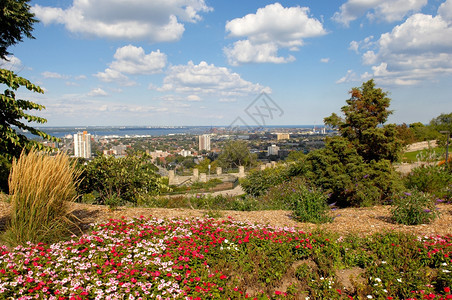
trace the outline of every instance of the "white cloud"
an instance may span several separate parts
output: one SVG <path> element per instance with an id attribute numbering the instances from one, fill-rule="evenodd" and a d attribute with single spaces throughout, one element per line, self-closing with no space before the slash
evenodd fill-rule
<path id="1" fill-rule="evenodd" d="M 189 95 L 188 97 L 187 95 L 187 100 L 190 101 L 200 101 L 202 100 L 201 97 L 200 97 L 197 95 Z"/>
<path id="2" fill-rule="evenodd" d="M 9 70 L 15 72 L 17 72 L 23 68 L 23 67 L 22 63 L 20 59 L 14 56 L 6 56 L 6 60 L 4 59 L 0 59 L 0 68 Z"/>
<path id="3" fill-rule="evenodd" d="M 166 42 L 179 40 L 184 32 L 184 26 L 180 21 L 193 23 L 202 20 L 200 13 L 212 11 L 206 4 L 204 0 L 179 0 L 175 1 L 161 0 L 131 0 L 127 1 L 119 0 L 73 0 L 72 6 L 66 9 L 36 5 L 32 6 L 32 11 L 45 25 L 53 23 L 64 24 L 68 31 L 85 35 L 128 40 L 145 40 L 151 42 Z"/>
<path id="4" fill-rule="evenodd" d="M 107 92 L 100 88 L 96 88 L 92 90 L 88 93 L 88 96 L 95 96 L 93 97 L 100 96 L 107 96 L 108 94 Z"/>
<path id="5" fill-rule="evenodd" d="M 342 4 L 338 12 L 335 13 L 332 18 L 333 20 L 346 26 L 351 22 L 366 14 L 366 15 L 369 20 L 373 20 L 389 22 L 399 21 L 410 14 L 418 12 L 427 4 L 428 0 L 348 0 L 346 3 Z"/>
<path id="6" fill-rule="evenodd" d="M 395 84 L 400 85 L 410 85 L 418 83 L 424 80 L 429 80 L 439 75 L 452 75 L 452 39 L 446 37 L 452 36 L 452 23 L 444 20 L 441 15 L 434 16 L 423 14 L 415 14 L 407 19 L 404 23 L 394 27 L 392 31 L 382 34 L 379 39 L 374 45 L 375 49 L 365 52 L 362 57 L 364 64 L 372 65 L 373 77 L 378 78 L 381 83 Z M 445 6 L 442 5 L 437 13 L 444 13 Z"/>
<path id="7" fill-rule="evenodd" d="M 64 75 L 54 72 L 52 72 L 46 71 L 40 74 L 44 76 L 44 78 L 61 79 L 66 79 L 69 77 L 65 75 Z"/>
<path id="8" fill-rule="evenodd" d="M 278 46 L 273 42 L 267 43 L 254 45 L 248 40 L 241 40 L 234 43 L 232 47 L 225 47 L 224 52 L 228 59 L 229 64 L 234 65 L 238 65 L 244 63 L 285 63 L 290 62 L 296 60 L 291 54 L 287 57 L 282 57 L 277 54 L 278 50 Z"/>
<path id="9" fill-rule="evenodd" d="M 350 82 L 357 81 L 358 79 L 358 75 L 357 77 L 356 73 L 351 70 L 348 70 L 345 76 L 344 76 L 335 82 L 338 84 Z"/>
<path id="10" fill-rule="evenodd" d="M 277 55 L 280 48 L 286 48 L 290 51 L 297 51 L 303 44 L 303 40 L 307 38 L 320 36 L 326 34 L 322 24 L 319 20 L 310 17 L 308 8 L 299 6 L 286 8 L 277 2 L 258 9 L 255 14 L 249 14 L 241 18 L 237 18 L 227 22 L 225 28 L 229 38 L 245 38 L 247 39 L 236 41 L 233 45 L 224 48 L 224 52 L 228 58 L 229 63 L 233 65 L 245 63 L 261 63 L 265 62 L 276 63 L 286 63 L 294 60 L 294 56 L 282 57 Z"/>
<path id="11" fill-rule="evenodd" d="M 128 78 L 124 73 L 133 75 L 140 74 L 152 74 L 161 72 L 166 65 L 167 60 L 167 56 L 159 50 L 146 54 L 142 47 L 136 47 L 132 45 L 128 45 L 117 49 L 114 55 L 114 60 L 104 72 L 99 72 L 94 75 L 104 82 L 116 82 L 126 86 L 134 85 L 135 83 Z"/>
<path id="12" fill-rule="evenodd" d="M 115 60 L 110 64 L 110 68 L 117 71 L 124 73 L 131 74 L 150 74 L 157 73 L 161 72 L 166 65 L 167 56 L 159 50 L 146 54 L 142 47 L 137 47 L 130 45 L 117 49 L 114 55 Z"/>
<path id="13" fill-rule="evenodd" d="M 203 95 L 207 94 L 214 95 L 218 95 L 223 98 L 227 97 L 244 96 L 261 93 L 263 91 L 270 93 L 272 89 L 260 85 L 252 83 L 241 78 L 239 74 L 235 73 L 224 67 L 217 67 L 211 63 L 210 65 L 203 61 L 196 65 L 191 61 L 186 65 L 181 65 L 171 66 L 168 70 L 162 86 L 157 88 L 152 86 L 149 88 L 154 88 L 161 92 L 171 92 L 194 95 Z"/>
<path id="14" fill-rule="evenodd" d="M 120 85 L 125 86 L 132 86 L 136 84 L 136 83 L 132 81 L 126 76 L 120 72 L 119 71 L 108 68 L 103 72 L 98 72 L 98 73 L 94 75 L 102 81 L 107 82 L 118 82 Z"/>
<path id="15" fill-rule="evenodd" d="M 321 57 L 320 62 L 324 63 L 328 63 L 330 59 L 331 58 L 322 58 Z"/>
<path id="16" fill-rule="evenodd" d="M 444 20 L 448 22 L 452 22 L 452 0 L 448 0 L 441 4 L 438 10 L 438 16 L 439 14 L 442 18 Z"/>

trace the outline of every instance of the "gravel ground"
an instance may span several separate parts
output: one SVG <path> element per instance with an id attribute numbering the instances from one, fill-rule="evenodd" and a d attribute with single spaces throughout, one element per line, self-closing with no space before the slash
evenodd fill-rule
<path id="1" fill-rule="evenodd" d="M 312 231 L 318 228 L 343 235 L 351 233 L 361 236 L 369 235 L 378 232 L 392 231 L 407 232 L 420 236 L 443 235 L 452 234 L 452 205 L 448 204 L 439 204 L 438 207 L 441 213 L 440 218 L 429 224 L 410 226 L 395 224 L 389 219 L 389 206 L 378 206 L 366 208 L 354 208 L 338 209 L 331 212 L 331 216 L 335 218 L 332 223 L 317 225 L 309 223 L 301 223 L 294 220 L 291 216 L 290 211 L 281 210 L 275 211 L 253 211 L 249 212 L 229 211 L 215 211 L 213 217 L 224 219 L 230 217 L 234 220 L 268 225 L 276 227 L 294 227 L 299 230 L 308 231 Z M 81 228 L 85 229 L 89 228 L 89 224 L 97 222 L 104 222 L 111 218 L 119 218 L 123 217 L 130 218 L 142 216 L 151 216 L 159 218 L 188 218 L 205 217 L 209 212 L 204 210 L 184 209 L 144 208 L 137 208 L 121 207 L 113 211 L 104 206 L 100 206 L 74 203 L 72 205 L 74 213 L 81 221 Z M 10 210 L 10 205 L 4 201 L 0 201 L 0 232 L 3 231 L 9 218 Z"/>

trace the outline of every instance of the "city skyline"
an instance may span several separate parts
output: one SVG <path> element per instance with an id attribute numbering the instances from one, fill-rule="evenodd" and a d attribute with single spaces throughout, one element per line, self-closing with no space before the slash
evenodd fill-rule
<path id="1" fill-rule="evenodd" d="M 324 1 L 227 1 L 182 0 L 177 2 L 133 0 L 126 2 L 65 0 L 29 2 L 40 23 L 35 24 L 34 40 L 27 39 L 8 50 L 15 55 L 0 63 L 0 67 L 12 70 L 43 88 L 46 94 L 31 94 L 23 90 L 17 92 L 18 98 L 29 99 L 46 106 L 46 110 L 32 113 L 48 119 L 46 126 L 179 126 L 183 125 L 224 126 L 233 125 L 244 126 L 307 124 L 323 125 L 323 118 L 334 112 L 339 113 L 352 87 L 358 87 L 370 78 L 374 78 L 377 86 L 390 93 L 392 114 L 388 121 L 397 124 L 418 122 L 427 123 L 439 114 L 452 112 L 452 39 L 452 0 L 383 0 L 378 2 L 366 0 L 342 1 L 333 3 Z"/>

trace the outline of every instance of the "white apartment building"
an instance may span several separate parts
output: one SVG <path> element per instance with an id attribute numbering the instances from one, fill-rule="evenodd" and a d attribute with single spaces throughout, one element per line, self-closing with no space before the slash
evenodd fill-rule
<path id="1" fill-rule="evenodd" d="M 82 131 L 84 132 L 79 132 L 73 136 L 74 138 L 74 156 L 78 157 L 87 158 L 91 158 L 91 134 L 87 133 L 87 131 Z"/>
<path id="2" fill-rule="evenodd" d="M 267 156 L 274 155 L 278 155 L 279 151 L 279 147 L 275 145 L 272 145 L 268 147 L 268 149 Z"/>
<path id="3" fill-rule="evenodd" d="M 211 149 L 211 136 L 208 134 L 204 134 L 199 136 L 199 151 L 205 150 L 210 151 Z"/>

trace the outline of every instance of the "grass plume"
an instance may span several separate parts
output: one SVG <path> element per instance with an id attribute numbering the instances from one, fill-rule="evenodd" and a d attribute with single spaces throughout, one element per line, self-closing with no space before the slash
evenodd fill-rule
<path id="1" fill-rule="evenodd" d="M 59 239 L 70 231 L 70 227 L 74 224 L 69 204 L 77 199 L 76 186 L 79 174 L 74 165 L 70 163 L 69 158 L 66 154 L 60 153 L 55 156 L 51 156 L 47 154 L 42 154 L 33 150 L 28 153 L 23 152 L 18 160 L 13 162 L 9 179 L 9 183 L 11 207 L 11 219 L 8 227 L 3 237 L 5 241 L 12 245 L 23 244 L 29 241 L 34 243 L 43 242 L 51 242 Z"/>

